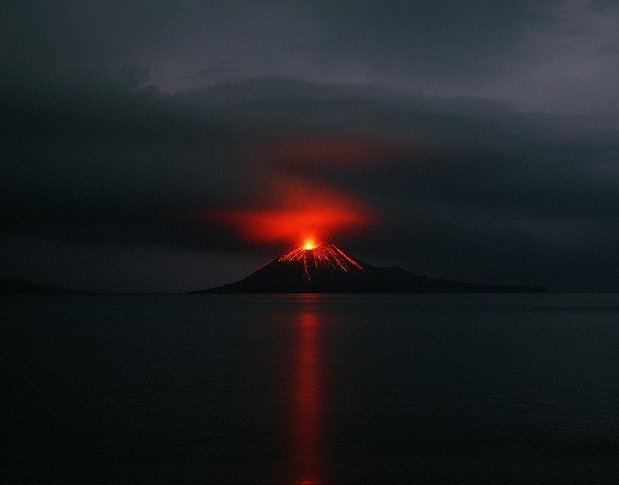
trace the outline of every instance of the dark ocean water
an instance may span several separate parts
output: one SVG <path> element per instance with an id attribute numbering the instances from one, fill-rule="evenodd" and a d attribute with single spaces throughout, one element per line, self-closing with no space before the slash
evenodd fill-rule
<path id="1" fill-rule="evenodd" d="M 5 483 L 468 483 L 619 483 L 619 295 L 252 295 L 0 297 L 0 348 L 2 359 L 0 434 L 1 482 Z"/>

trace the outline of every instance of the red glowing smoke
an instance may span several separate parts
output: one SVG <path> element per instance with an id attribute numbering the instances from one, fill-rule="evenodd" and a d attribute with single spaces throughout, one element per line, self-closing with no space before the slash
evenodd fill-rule
<path id="1" fill-rule="evenodd" d="M 408 149 L 404 145 L 360 136 L 340 135 L 314 135 L 305 137 L 282 139 L 267 143 L 247 154 L 248 159 L 255 161 L 248 168 L 256 174 L 245 195 L 254 198 L 250 207 L 235 205 L 216 210 L 200 211 L 197 218 L 210 223 L 231 227 L 244 239 L 259 242 L 284 242 L 310 247 L 329 239 L 367 228 L 377 221 L 376 215 L 357 197 L 310 178 L 307 170 L 320 166 L 320 170 L 327 170 L 332 165 L 356 168 L 394 160 Z M 291 172 L 297 173 L 294 177 L 289 176 Z"/>
<path id="2" fill-rule="evenodd" d="M 340 165 L 353 165 L 369 163 L 380 163 L 403 151 L 403 146 L 362 137 L 346 136 L 312 136 L 297 139 L 286 140 L 264 147 L 260 151 L 260 158 L 261 162 L 289 165 L 329 164 Z"/>
<path id="3" fill-rule="evenodd" d="M 240 236 L 249 240 L 261 242 L 271 242 L 275 241 L 302 244 L 308 237 L 320 241 L 351 230 L 363 228 L 371 225 L 375 217 L 367 207 L 359 199 L 317 183 L 298 179 L 280 179 L 271 187 L 272 202 L 252 208 L 234 209 L 227 209 L 216 211 L 201 212 L 199 215 L 202 220 L 232 226 Z"/>

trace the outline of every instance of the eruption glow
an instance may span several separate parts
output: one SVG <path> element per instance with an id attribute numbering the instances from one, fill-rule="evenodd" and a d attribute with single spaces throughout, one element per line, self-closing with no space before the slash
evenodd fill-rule
<path id="1" fill-rule="evenodd" d="M 307 237 L 304 239 L 303 248 L 305 250 L 311 250 L 316 249 L 317 245 L 314 238 L 310 236 L 311 237 Z"/>
<path id="2" fill-rule="evenodd" d="M 299 248 L 295 248 L 279 257 L 278 261 L 303 261 L 304 277 L 308 279 L 312 279 L 310 276 L 310 267 L 317 269 L 321 266 L 335 268 L 345 272 L 358 271 L 364 271 L 365 269 L 361 263 L 347 254 L 332 243 L 321 243 L 311 248 L 307 248 L 304 246 Z"/>
<path id="3" fill-rule="evenodd" d="M 277 202 L 255 208 L 224 210 L 198 213 L 198 217 L 203 220 L 234 227 L 244 239 L 262 242 L 278 241 L 283 242 L 294 242 L 304 249 L 309 250 L 317 248 L 319 239 L 335 237 L 339 233 L 367 227 L 374 222 L 374 214 L 357 198 L 310 181 L 297 179 L 280 179 L 272 181 L 273 187 L 271 193 Z"/>

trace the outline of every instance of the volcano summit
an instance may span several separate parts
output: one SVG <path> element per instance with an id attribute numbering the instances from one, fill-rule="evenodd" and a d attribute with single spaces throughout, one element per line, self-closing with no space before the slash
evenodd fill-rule
<path id="1" fill-rule="evenodd" d="M 242 280 L 211 289 L 198 291 L 193 293 L 395 293 L 478 293 L 543 292 L 543 289 L 529 287 L 473 284 L 425 277 L 398 267 L 378 267 L 372 266 L 348 254 L 331 242 L 324 242 L 317 245 L 306 242 L 303 246 L 294 248 L 276 258 Z"/>

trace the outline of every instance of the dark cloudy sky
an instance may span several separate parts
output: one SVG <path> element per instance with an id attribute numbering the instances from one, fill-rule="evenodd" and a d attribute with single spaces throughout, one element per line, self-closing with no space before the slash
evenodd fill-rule
<path id="1" fill-rule="evenodd" d="M 372 263 L 400 266 L 432 276 L 492 283 L 530 284 L 570 290 L 618 291 L 619 255 L 619 3 L 601 0 L 473 1 L 201 1 L 82 1 L 2 2 L 0 15 L 0 277 L 21 277 L 36 282 L 104 291 L 180 291 L 203 288 L 240 278 L 288 246 L 284 233 L 273 237 L 241 227 L 248 217 L 296 211 L 337 209 L 342 222 L 327 235 L 350 252 Z"/>

